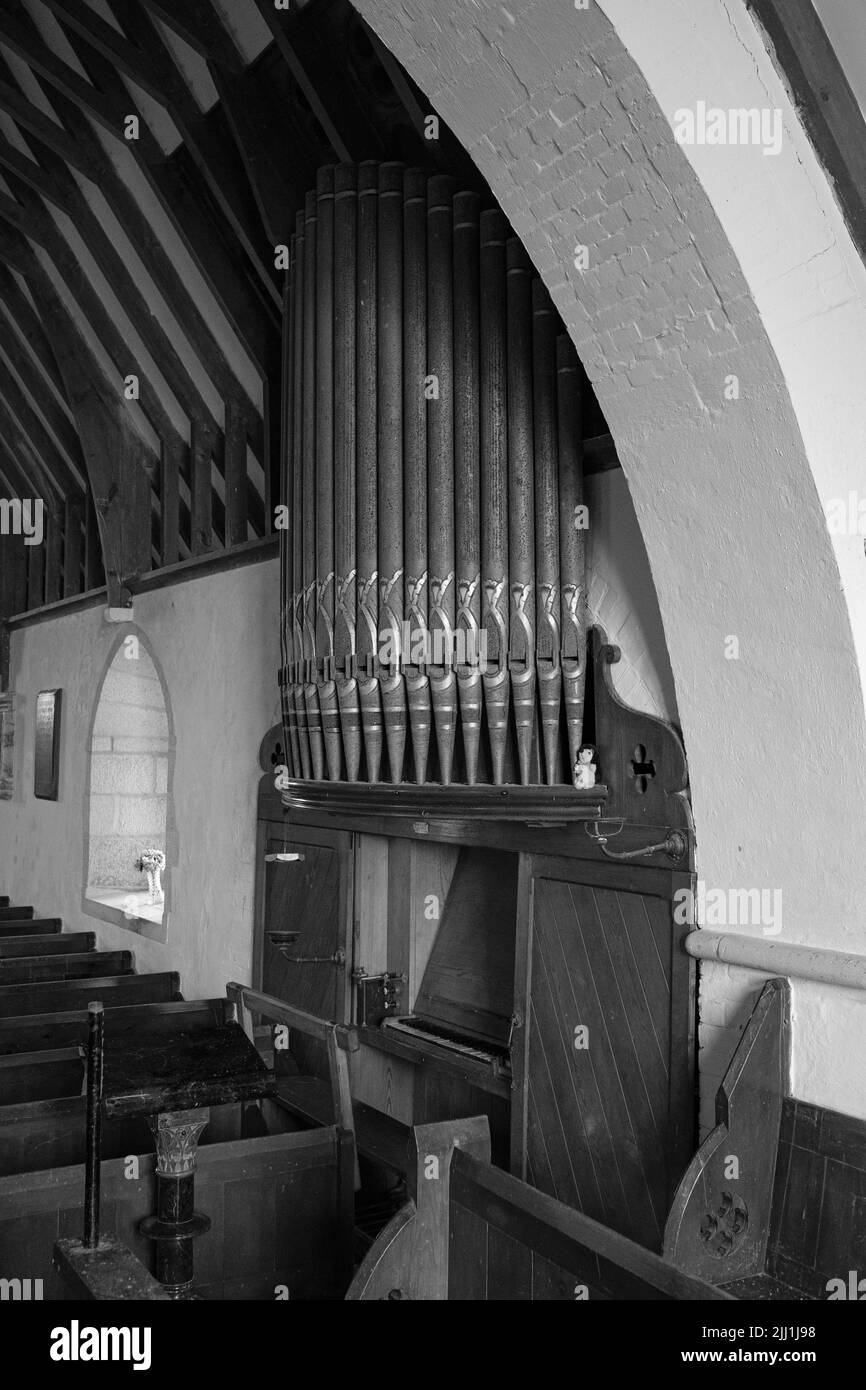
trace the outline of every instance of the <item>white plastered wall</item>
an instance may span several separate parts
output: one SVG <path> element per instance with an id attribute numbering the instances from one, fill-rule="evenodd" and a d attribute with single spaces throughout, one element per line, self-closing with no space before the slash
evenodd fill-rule
<path id="1" fill-rule="evenodd" d="M 564 0 L 534 0 L 508 7 L 490 0 L 356 0 L 357 6 L 476 160 L 549 286 L 605 410 L 632 494 L 659 601 L 691 772 L 700 875 L 709 887 L 780 889 L 783 898 L 782 940 L 866 952 L 861 866 L 866 862 L 866 733 L 862 679 L 866 666 L 866 590 L 862 536 L 829 537 L 822 505 L 855 489 L 866 494 L 866 276 L 791 104 L 741 0 L 603 0 L 583 11 Z M 862 1057 L 866 1003 L 855 993 L 796 983 L 794 991 L 794 1092 L 799 1098 L 866 1118 Z M 777 106 L 784 114 L 783 150 L 775 159 L 751 148 L 679 147 L 672 136 L 672 114 L 701 100 L 725 108 Z M 701 1059 L 705 1116 L 758 979 L 716 966 L 703 970 Z M 574 269 L 575 247 L 588 247 L 589 270 Z M 739 378 L 739 399 L 725 399 L 726 380 Z M 727 659 L 732 635 L 739 643 L 739 659 Z"/>

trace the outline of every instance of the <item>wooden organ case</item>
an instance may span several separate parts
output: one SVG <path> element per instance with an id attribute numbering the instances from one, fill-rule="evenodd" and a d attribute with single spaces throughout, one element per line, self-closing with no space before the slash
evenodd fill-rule
<path id="1" fill-rule="evenodd" d="M 582 413 L 590 390 L 557 312 L 503 215 L 441 175 L 373 163 L 323 168 L 293 237 L 286 303 L 281 574 L 282 724 L 264 739 L 259 817 L 256 985 L 320 1017 L 357 1027 L 360 1047 L 351 1057 L 353 1098 L 368 1118 L 381 1116 L 386 1140 L 361 1144 L 361 1157 L 398 1168 L 401 1126 L 487 1113 L 495 1162 L 647 1246 L 660 1248 L 664 1217 L 695 1143 L 693 965 L 683 949 L 689 914 L 676 911 L 678 890 L 692 888 L 693 842 L 684 751 L 673 728 L 620 702 L 611 677 L 619 653 L 587 622 Z M 323 1075 L 323 1045 L 292 1039 L 287 1095 Z M 575 790 L 571 769 L 584 745 L 594 747 L 597 785 Z"/>

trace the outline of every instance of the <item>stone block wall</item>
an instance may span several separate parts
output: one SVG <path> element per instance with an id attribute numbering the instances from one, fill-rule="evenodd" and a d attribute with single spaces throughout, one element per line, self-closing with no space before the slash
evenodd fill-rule
<path id="1" fill-rule="evenodd" d="M 132 889 L 146 887 L 146 879 L 135 866 L 143 850 L 151 847 L 165 852 L 169 755 L 169 726 L 160 679 L 150 658 L 140 649 L 136 658 L 129 659 L 120 647 L 104 682 L 93 729 L 90 765 L 90 827 L 88 885 Z"/>

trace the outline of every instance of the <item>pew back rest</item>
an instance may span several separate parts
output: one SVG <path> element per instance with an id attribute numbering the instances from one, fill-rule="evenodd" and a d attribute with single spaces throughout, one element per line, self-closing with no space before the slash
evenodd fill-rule
<path id="1" fill-rule="evenodd" d="M 462 1301 L 726 1300 L 729 1296 L 671 1266 L 663 1258 L 487 1163 L 457 1150 L 451 1162 L 449 1204 L 448 1299 Z"/>
<path id="2" fill-rule="evenodd" d="M 728 1300 L 731 1296 L 671 1266 L 663 1258 L 491 1165 L 489 1127 L 486 1117 L 414 1127 L 414 1160 L 408 1173 L 413 1199 L 382 1232 L 362 1264 L 346 1297 L 352 1300 L 407 1299 L 470 1301 L 590 1301 L 598 1299 Z"/>
<path id="3" fill-rule="evenodd" d="M 211 1229 L 196 1242 L 196 1290 L 205 1299 L 274 1300 L 284 1287 L 292 1301 L 341 1298 L 351 1275 L 353 1208 L 353 1144 L 345 1132 L 332 1128 L 214 1144 L 197 1152 L 196 1207 L 211 1217 Z M 63 1300 L 70 1296 L 51 1262 L 56 1239 L 81 1230 L 85 1169 L 81 1164 L 0 1178 L 0 1278 L 42 1279 L 44 1300 Z M 155 1199 L 155 1155 L 139 1152 L 132 1167 L 129 1157 L 102 1161 L 102 1210 L 104 1226 L 148 1268 L 152 1265 L 153 1245 L 139 1234 L 140 1221 L 153 1212 Z"/>

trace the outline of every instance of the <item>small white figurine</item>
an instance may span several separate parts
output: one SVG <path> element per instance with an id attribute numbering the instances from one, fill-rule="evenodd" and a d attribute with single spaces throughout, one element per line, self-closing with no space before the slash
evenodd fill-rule
<path id="1" fill-rule="evenodd" d="M 146 849 L 142 854 L 138 863 L 139 870 L 147 875 L 150 903 L 154 904 L 165 901 L 161 883 L 161 873 L 166 867 L 166 855 L 157 849 Z"/>
<path id="2" fill-rule="evenodd" d="M 576 789 L 581 790 L 590 789 L 596 785 L 596 776 L 597 766 L 593 761 L 594 749 L 587 744 L 579 750 L 573 769 L 573 784 Z"/>

